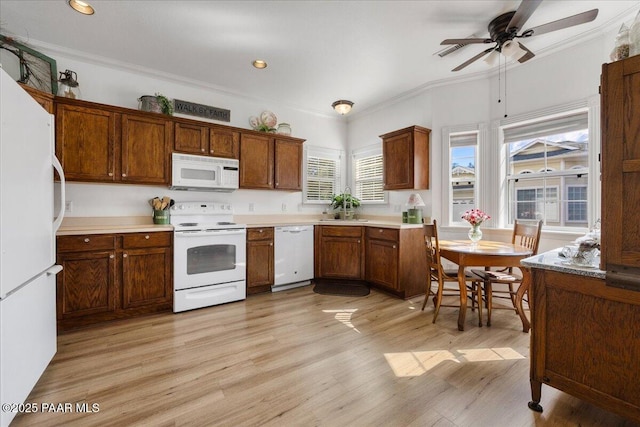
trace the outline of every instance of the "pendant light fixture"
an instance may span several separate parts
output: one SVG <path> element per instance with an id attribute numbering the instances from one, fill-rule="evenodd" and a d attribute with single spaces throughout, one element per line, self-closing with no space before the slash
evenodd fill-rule
<path id="1" fill-rule="evenodd" d="M 351 109 L 354 104 L 353 102 L 346 100 L 338 100 L 333 103 L 332 106 L 339 114 L 344 115 L 348 114 L 351 110 Z"/>

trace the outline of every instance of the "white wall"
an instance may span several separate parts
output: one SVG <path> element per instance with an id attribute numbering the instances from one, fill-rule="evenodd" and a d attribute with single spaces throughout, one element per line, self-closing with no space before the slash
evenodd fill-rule
<path id="1" fill-rule="evenodd" d="M 443 163 L 443 150 L 447 150 L 447 142 L 442 140 L 442 128 L 476 124 L 480 123 L 490 129 L 491 124 L 502 119 L 505 113 L 505 99 L 503 91 L 502 102 L 498 103 L 498 75 L 495 71 L 492 75 L 480 77 L 472 81 L 463 81 L 424 90 L 413 97 L 396 102 L 379 110 L 355 115 L 350 119 L 348 127 L 349 150 L 370 143 L 373 136 L 412 125 L 421 125 L 431 129 L 431 189 L 421 193 L 427 205 L 423 212 L 443 224 L 443 206 L 447 182 L 443 178 L 446 173 L 446 167 Z M 608 61 L 616 31 L 609 31 L 558 52 L 545 55 L 523 64 L 511 64 L 507 71 L 507 115 L 512 116 L 579 101 L 585 101 L 598 96 L 601 65 Z M 500 203 L 498 191 L 501 180 L 495 160 L 497 153 L 497 142 L 492 140 L 489 131 L 489 141 L 479 148 L 480 157 L 479 166 L 484 172 L 480 189 L 480 207 L 491 213 Z M 564 245 L 582 233 L 545 232 L 540 249 L 545 250 Z M 364 212 L 395 214 L 397 203 L 405 203 L 409 192 L 390 192 L 390 206 L 364 207 Z M 509 240 L 511 235 L 509 230 L 484 228 L 486 238 Z M 442 235 L 446 238 L 466 238 L 466 230 L 459 227 L 443 227 Z M 504 85 L 504 74 L 500 79 Z"/>
<path id="2" fill-rule="evenodd" d="M 51 48 L 40 48 L 46 54 L 56 59 L 58 70 L 71 69 L 77 73 L 83 100 L 134 109 L 138 108 L 138 98 L 143 95 L 152 95 L 158 92 L 166 96 L 231 110 L 231 122 L 225 124 L 250 129 L 248 121 L 250 116 L 257 116 L 264 110 L 274 111 L 280 122 L 291 123 L 293 136 L 306 139 L 304 144 L 345 150 L 346 146 L 346 121 L 339 115 L 327 116 L 303 111 L 287 106 L 228 93 L 193 82 L 185 81 L 174 76 L 160 75 L 151 70 L 134 69 L 122 64 L 109 63 L 99 58 L 78 58 L 67 52 L 57 51 Z M 168 195 L 177 201 L 220 201 L 233 203 L 235 214 L 267 214 L 288 212 L 321 213 L 323 206 L 302 206 L 302 192 L 254 190 L 239 190 L 232 193 L 193 192 L 170 191 L 167 187 L 105 184 L 68 183 L 66 198 L 74 206 L 67 216 L 127 216 L 152 215 L 147 202 L 151 197 Z M 249 211 L 249 203 L 253 203 L 254 211 Z M 192 119 L 202 120 L 191 116 L 181 116 Z"/>

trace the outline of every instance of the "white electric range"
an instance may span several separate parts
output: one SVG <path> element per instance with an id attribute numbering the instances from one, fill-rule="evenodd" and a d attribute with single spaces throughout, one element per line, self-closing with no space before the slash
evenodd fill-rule
<path id="1" fill-rule="evenodd" d="M 179 312 L 246 299 L 246 225 L 233 223 L 233 210 L 231 204 L 214 202 L 181 202 L 171 207 L 170 222 L 174 227 L 174 295 L 173 312 Z"/>

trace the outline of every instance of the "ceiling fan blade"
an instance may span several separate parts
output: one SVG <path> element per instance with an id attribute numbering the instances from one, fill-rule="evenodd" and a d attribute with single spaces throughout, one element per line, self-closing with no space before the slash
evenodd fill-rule
<path id="1" fill-rule="evenodd" d="M 480 38 L 463 38 L 461 39 L 447 39 L 442 41 L 440 45 L 455 45 L 460 44 L 464 45 L 468 44 L 485 43 L 491 43 L 494 41 L 490 39 Z"/>
<path id="2" fill-rule="evenodd" d="M 527 61 L 535 56 L 535 54 L 522 44 L 523 43 L 518 42 L 519 47 L 525 51 L 527 53 L 517 60 L 521 63 L 523 63 Z"/>
<path id="3" fill-rule="evenodd" d="M 522 28 L 526 22 L 537 8 L 542 0 L 523 0 L 511 20 L 507 26 L 507 31 L 515 29 L 515 32 Z"/>
<path id="4" fill-rule="evenodd" d="M 598 9 L 594 9 L 589 11 L 578 14 L 558 20 L 526 30 L 522 35 L 524 37 L 534 36 L 574 26 L 593 21 L 598 16 Z"/>
<path id="5" fill-rule="evenodd" d="M 477 55 L 471 58 L 457 67 L 452 70 L 453 72 L 458 71 L 464 68 L 487 54 L 495 49 L 495 47 L 492 47 L 481 52 Z"/>

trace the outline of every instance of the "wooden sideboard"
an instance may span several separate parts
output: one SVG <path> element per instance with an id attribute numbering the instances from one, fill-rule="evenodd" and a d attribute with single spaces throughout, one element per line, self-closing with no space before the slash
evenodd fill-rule
<path id="1" fill-rule="evenodd" d="M 604 279 L 541 269 L 533 268 L 530 295 L 532 302 L 531 368 L 530 373 L 532 400 L 528 405 L 532 409 L 541 412 L 541 389 L 543 383 L 640 423 L 640 310 L 640 292 L 607 286 Z"/>

